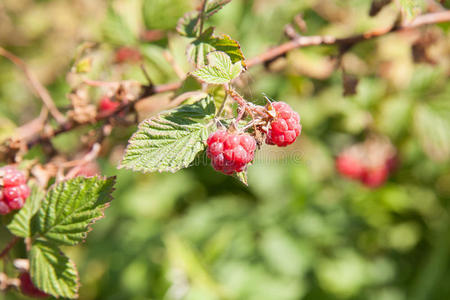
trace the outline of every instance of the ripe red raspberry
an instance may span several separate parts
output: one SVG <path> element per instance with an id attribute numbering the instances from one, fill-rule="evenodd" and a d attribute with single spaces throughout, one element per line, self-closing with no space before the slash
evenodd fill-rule
<path id="1" fill-rule="evenodd" d="M 248 134 L 230 133 L 224 130 L 218 130 L 210 135 L 207 141 L 208 148 L 207 153 L 208 157 L 211 159 L 212 165 L 216 170 L 228 175 L 230 175 L 236 172 L 240 172 L 244 170 L 247 164 L 253 160 L 256 147 L 256 142 L 254 138 Z"/>
<path id="2" fill-rule="evenodd" d="M 15 186 L 23 184 L 26 182 L 26 178 L 23 172 L 22 172 L 11 166 L 7 166 L 0 169 L 4 172 L 3 177 L 3 186 L 6 187 Z"/>
<path id="3" fill-rule="evenodd" d="M 0 190 L 0 215 L 4 215 L 8 214 L 11 210 L 7 204 L 4 200 L 3 191 Z"/>
<path id="4" fill-rule="evenodd" d="M 99 103 L 99 111 L 101 112 L 110 113 L 116 110 L 120 105 L 120 103 L 118 102 L 112 101 L 109 97 L 105 96 L 103 97 L 102 97 Z"/>
<path id="5" fill-rule="evenodd" d="M 19 278 L 20 282 L 20 289 L 23 294 L 34 298 L 46 298 L 51 296 L 40 290 L 34 285 L 28 272 L 25 272 L 20 274 Z"/>
<path id="6" fill-rule="evenodd" d="M 0 214 L 4 215 L 9 213 L 13 210 L 17 210 L 23 207 L 25 200 L 29 197 L 30 193 L 30 189 L 26 184 L 26 177 L 22 172 L 11 166 L 7 166 L 0 169 L 0 177 L 2 180 L 2 187 L 3 187 L 0 191 Z"/>
<path id="7" fill-rule="evenodd" d="M 300 118 L 297 112 L 293 111 L 291 107 L 287 103 L 281 102 L 273 102 L 271 104 L 276 114 L 273 120 L 269 124 L 269 128 L 267 133 L 266 142 L 267 144 L 281 146 L 279 147 L 284 147 L 293 143 L 300 134 L 301 132 Z"/>
<path id="8" fill-rule="evenodd" d="M 349 178 L 356 179 L 361 179 L 364 173 L 364 166 L 358 158 L 351 155 L 352 154 L 346 153 L 342 153 L 337 157 L 336 162 L 336 167 L 340 174 Z"/>

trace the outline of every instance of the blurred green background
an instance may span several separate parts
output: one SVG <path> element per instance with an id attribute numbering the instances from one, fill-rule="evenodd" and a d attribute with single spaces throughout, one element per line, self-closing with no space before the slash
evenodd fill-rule
<path id="1" fill-rule="evenodd" d="M 342 68 L 335 70 L 329 58 L 339 52 L 334 46 L 309 47 L 293 51 L 268 67 L 256 66 L 238 84 L 238 89 L 250 100 L 262 103 L 262 91 L 272 98 L 289 102 L 302 117 L 303 133 L 295 144 L 285 149 L 263 148 L 248 173 L 249 186 L 216 172 L 207 164 L 190 168 L 177 173 L 144 175 L 116 169 L 124 145 L 135 128 L 116 128 L 106 143 L 106 149 L 99 160 L 103 174 L 118 176 L 115 198 L 104 219 L 95 224 L 85 244 L 67 250 L 79 268 L 81 284 L 80 299 L 133 299 L 201 300 L 230 299 L 255 300 L 336 299 L 402 300 L 450 299 L 450 163 L 450 40 L 449 23 L 393 34 L 358 44 L 344 55 L 342 64 L 345 71 L 359 79 L 356 95 L 343 97 Z M 172 0 L 0 0 L 0 45 L 22 58 L 49 89 L 59 107 L 67 107 L 70 103 L 66 97 L 71 88 L 66 78 L 80 45 L 87 40 L 99 43 L 89 56 L 93 63 L 90 79 L 109 81 L 124 79 L 146 80 L 137 64 L 115 64 L 114 51 L 121 46 L 138 48 L 152 79 L 157 84 L 178 81 L 176 74 L 164 57 L 164 50 L 168 49 L 182 70 L 190 71 L 184 52 L 188 41 L 173 31 L 179 17 L 199 4 L 194 1 Z M 282 30 L 301 12 L 307 25 L 306 35 L 329 35 L 343 37 L 390 25 L 395 21 L 400 9 L 398 2 L 388 5 L 375 17 L 369 17 L 370 0 L 234 0 L 210 20 L 217 30 L 239 41 L 248 59 L 286 40 Z M 342 177 L 335 171 L 334 158 L 345 147 L 364 140 L 371 133 L 387 135 L 398 150 L 400 164 L 384 186 L 371 190 Z M 38 115 L 41 103 L 31 92 L 22 73 L 7 60 L 0 57 L 0 140 L 10 135 L 13 129 Z M 66 154 L 77 154 L 79 137 L 85 129 L 57 137 L 54 145 Z M 427 58 L 413 56 L 412 46 L 429 35 L 435 40 L 427 49 Z M 141 107 L 141 118 L 156 112 L 153 105 L 172 95 L 160 95 Z M 142 38 L 145 32 L 164 34 L 150 42 Z M 23 299 L 18 293 L 0 294 L 0 299 Z M 11 238 L 3 227 L 0 240 L 2 246 Z M 101 89 L 91 92 L 94 103 L 102 93 Z M 40 152 L 37 146 L 30 158 Z M 14 249 L 20 255 L 25 249 Z"/>

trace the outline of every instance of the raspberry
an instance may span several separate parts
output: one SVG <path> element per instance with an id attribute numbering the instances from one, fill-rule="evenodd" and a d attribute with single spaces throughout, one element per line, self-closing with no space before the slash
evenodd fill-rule
<path id="1" fill-rule="evenodd" d="M 25 273 L 21 273 L 19 277 L 20 281 L 20 289 L 23 294 L 34 298 L 45 298 L 49 297 L 49 295 L 40 290 L 34 285 L 28 272 L 23 272 Z"/>
<path id="2" fill-rule="evenodd" d="M 116 62 L 121 63 L 129 62 L 134 63 L 139 62 L 142 58 L 141 53 L 136 49 L 129 47 L 120 47 L 116 52 Z"/>
<path id="3" fill-rule="evenodd" d="M 238 134 L 229 133 L 224 130 L 220 130 L 211 134 L 208 139 L 207 142 L 208 147 L 207 154 L 210 159 L 215 170 L 219 171 L 225 174 L 230 175 L 236 172 L 240 172 L 244 170 L 247 164 L 253 160 L 256 147 L 256 142 L 254 138 L 247 134 Z"/>
<path id="4" fill-rule="evenodd" d="M 369 187 L 373 188 L 381 186 L 386 180 L 388 176 L 389 172 L 388 166 L 387 165 L 383 165 L 375 168 L 368 168 L 365 170 L 361 179 L 362 183 L 368 187 Z"/>
<path id="5" fill-rule="evenodd" d="M 360 160 L 353 156 L 346 153 L 342 153 L 336 160 L 336 167 L 340 174 L 349 178 L 356 179 L 361 179 L 364 173 L 364 167 Z"/>
<path id="6" fill-rule="evenodd" d="M 99 111 L 107 113 L 110 113 L 116 110 L 120 105 L 120 104 L 121 103 L 112 101 L 109 97 L 106 96 L 102 97 L 99 103 Z"/>
<path id="7" fill-rule="evenodd" d="M 21 185 L 19 184 L 23 184 L 26 182 L 26 178 L 24 174 L 20 171 L 15 168 L 10 166 L 7 166 L 0 169 L 0 170 L 4 172 L 3 179 L 3 186 L 7 187 Z"/>
<path id="8" fill-rule="evenodd" d="M 276 115 L 269 125 L 270 125 L 267 133 L 266 142 L 267 144 L 281 146 L 279 147 L 284 147 L 293 143 L 300 134 L 301 132 L 300 118 L 297 112 L 293 111 L 291 107 L 287 104 L 283 102 L 274 102 L 271 104 L 276 113 Z"/>
<path id="9" fill-rule="evenodd" d="M 17 210 L 23 207 L 25 200 L 29 197 L 30 193 L 30 189 L 26 184 L 26 178 L 24 174 L 20 171 L 15 168 L 10 166 L 7 166 L 0 169 L 0 173 L 3 183 L 3 187 L 0 191 L 0 214 L 4 215 L 7 214 L 13 210 Z"/>

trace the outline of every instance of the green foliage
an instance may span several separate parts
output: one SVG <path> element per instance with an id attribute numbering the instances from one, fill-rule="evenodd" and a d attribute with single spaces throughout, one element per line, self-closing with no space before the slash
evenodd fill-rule
<path id="1" fill-rule="evenodd" d="M 48 242 L 38 240 L 33 243 L 29 256 L 30 262 L 30 273 L 34 284 L 41 290 L 55 297 L 62 297 L 72 299 L 78 298 L 78 274 L 73 262 L 53 244 Z"/>
<path id="2" fill-rule="evenodd" d="M 75 245 L 84 240 L 89 230 L 90 225 L 104 216 L 103 213 L 104 209 L 109 206 L 115 180 L 113 177 L 103 179 L 96 177 L 91 178 L 77 177 L 61 183 L 60 183 L 51 188 L 41 205 L 36 221 L 37 225 L 34 233 L 56 243 L 66 245 Z"/>
<path id="3" fill-rule="evenodd" d="M 403 11 L 405 12 L 407 19 L 411 20 L 421 13 L 422 10 L 425 5 L 425 1 L 423 0 L 400 0 L 400 4 Z"/>
<path id="4" fill-rule="evenodd" d="M 160 172 L 174 172 L 189 166 L 199 152 L 205 149 L 205 142 L 208 136 L 211 125 L 211 121 L 215 111 L 214 103 L 209 96 L 193 104 L 185 105 L 144 121 L 139 125 L 139 129 L 131 138 L 120 166 L 138 171 L 149 172 L 159 171 Z"/>
<path id="5" fill-rule="evenodd" d="M 212 84 L 224 84 L 228 83 L 232 80 L 239 76 L 243 70 L 241 60 L 233 64 L 229 56 L 224 52 L 218 51 L 208 53 L 207 57 L 208 61 L 208 65 L 194 71 L 191 74 L 200 80 L 207 83 Z"/>
<path id="6" fill-rule="evenodd" d="M 15 214 L 12 220 L 7 227 L 11 233 L 20 237 L 26 238 L 32 236 L 31 226 L 30 221 L 31 223 L 32 218 L 37 212 L 40 208 L 41 202 L 44 198 L 45 194 L 36 184 L 31 187 L 31 192 L 29 197 L 26 202 L 22 208 L 19 212 Z"/>

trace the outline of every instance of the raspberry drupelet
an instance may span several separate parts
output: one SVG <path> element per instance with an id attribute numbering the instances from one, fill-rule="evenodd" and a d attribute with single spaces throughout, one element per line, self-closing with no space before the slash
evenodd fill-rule
<path id="1" fill-rule="evenodd" d="M 0 177 L 1 181 L 0 198 L 0 215 L 5 215 L 9 213 L 13 210 L 17 210 L 23 207 L 26 199 L 30 194 L 30 190 L 26 183 L 26 178 L 24 174 L 13 166 L 7 166 L 0 169 Z"/>
<path id="2" fill-rule="evenodd" d="M 275 116 L 273 120 L 269 123 L 269 127 L 267 132 L 266 143 L 272 145 L 276 145 L 282 147 L 292 144 L 300 134 L 301 130 L 300 117 L 297 112 L 293 111 L 291 107 L 287 103 L 283 102 L 272 102 L 271 105 L 275 111 Z"/>
<path id="3" fill-rule="evenodd" d="M 251 136 L 244 133 L 230 133 L 224 130 L 218 130 L 210 135 L 207 141 L 208 148 L 207 153 L 215 170 L 219 171 L 225 174 L 230 175 L 236 172 L 241 172 L 245 169 L 246 165 L 252 161 L 254 157 L 254 152 L 256 148 L 256 140 Z"/>

